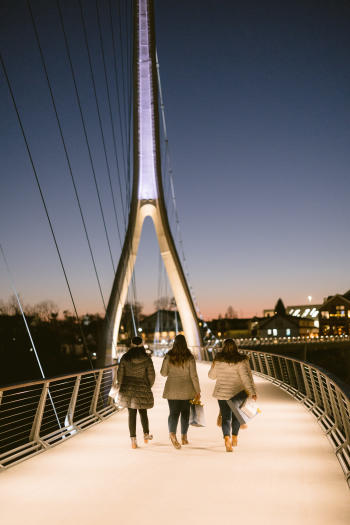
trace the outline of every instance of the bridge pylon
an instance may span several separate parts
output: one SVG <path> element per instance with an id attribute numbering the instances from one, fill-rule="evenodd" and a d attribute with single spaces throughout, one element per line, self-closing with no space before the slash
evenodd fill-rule
<path id="1" fill-rule="evenodd" d="M 125 302 L 135 263 L 144 220 L 149 216 L 153 221 L 161 253 L 176 302 L 187 342 L 190 347 L 201 346 L 201 338 L 195 309 L 170 228 L 165 202 L 162 180 L 159 129 L 158 85 L 157 80 L 154 16 L 153 0 L 134 0 L 133 8 L 134 14 L 133 88 L 133 185 L 127 231 L 107 308 L 104 337 L 105 364 L 110 364 L 115 353 L 123 307 Z"/>

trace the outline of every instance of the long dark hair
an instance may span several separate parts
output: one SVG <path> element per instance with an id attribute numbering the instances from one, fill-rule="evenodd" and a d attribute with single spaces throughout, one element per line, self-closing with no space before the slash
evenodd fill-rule
<path id="1" fill-rule="evenodd" d="M 189 349 L 188 349 L 185 337 L 181 334 L 178 334 L 175 338 L 173 347 L 167 354 L 169 357 L 170 363 L 176 366 L 183 365 L 187 361 L 194 358 L 193 356 Z"/>
<path id="2" fill-rule="evenodd" d="M 215 355 L 215 361 L 219 361 L 229 363 L 237 363 L 248 359 L 246 356 L 239 353 L 237 345 L 233 339 L 225 339 L 222 350 Z"/>

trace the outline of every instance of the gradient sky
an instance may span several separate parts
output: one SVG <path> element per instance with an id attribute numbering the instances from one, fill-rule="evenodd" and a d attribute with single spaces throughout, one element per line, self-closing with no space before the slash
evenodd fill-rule
<path id="1" fill-rule="evenodd" d="M 191 284 L 204 318 L 214 318 L 231 304 L 240 316 L 261 315 L 263 309 L 273 307 L 279 296 L 288 304 L 304 304 L 310 294 L 316 304 L 328 295 L 350 289 L 349 197 L 350 133 L 350 11 L 349 2 L 274 1 L 190 0 L 185 1 L 155 0 L 157 41 L 179 217 Z M 79 311 L 103 311 L 41 67 L 32 29 L 24 1 L 2 1 L 1 47 L 31 146 Z M 62 308 L 72 309 L 8 91 L 1 71 L 0 104 L 0 155 L 1 161 L 0 238 L 24 303 L 33 303 L 50 298 Z M 57 20 L 56 1 L 32 0 L 33 10 L 37 20 L 82 202 L 105 297 L 109 296 L 113 275 L 69 72 Z M 62 3 L 95 162 L 116 265 L 120 253 L 106 173 L 81 30 L 77 22 L 77 0 Z M 137 299 L 143 303 L 145 312 L 151 312 L 157 295 L 159 252 L 152 224 L 146 221 L 136 264 Z M 114 160 L 95 21 L 94 1 L 83 1 L 86 14 L 111 166 Z M 4 263 L 0 261 L 0 300 L 6 300 L 11 293 Z M 98 1 L 108 49 L 108 0 Z M 112 68 L 111 57 L 107 54 L 107 65 Z M 113 178 L 116 193 L 119 186 Z"/>

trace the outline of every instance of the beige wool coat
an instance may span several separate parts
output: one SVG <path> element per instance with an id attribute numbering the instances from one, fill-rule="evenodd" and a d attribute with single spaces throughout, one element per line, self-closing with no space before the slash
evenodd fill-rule
<path id="1" fill-rule="evenodd" d="M 248 359 L 246 359 L 237 363 L 229 363 L 221 361 L 214 361 L 212 364 L 208 374 L 209 378 L 216 380 L 213 396 L 214 397 L 221 400 L 228 400 L 243 390 L 245 390 L 249 396 L 256 395 L 255 387 Z"/>
<path id="2" fill-rule="evenodd" d="M 183 365 L 177 366 L 171 363 L 169 357 L 165 355 L 161 369 L 161 375 L 167 378 L 164 389 L 163 398 L 174 400 L 189 400 L 194 398 L 196 394 L 200 393 L 200 387 L 196 367 L 196 363 L 193 357 L 183 363 Z"/>

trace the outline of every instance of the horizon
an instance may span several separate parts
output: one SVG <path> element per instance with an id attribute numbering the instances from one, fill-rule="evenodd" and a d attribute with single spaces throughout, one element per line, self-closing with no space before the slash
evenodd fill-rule
<path id="1" fill-rule="evenodd" d="M 350 190 L 349 166 L 350 66 L 350 13 L 345 5 L 321 5 L 316 11 L 309 1 L 299 5 L 269 1 L 263 5 L 256 0 L 240 6 L 226 0 L 219 6 L 213 0 L 189 1 L 181 11 L 172 0 L 155 1 L 157 46 L 178 209 L 190 286 L 205 320 L 215 319 L 231 305 L 241 318 L 261 315 L 264 309 L 273 308 L 280 296 L 286 305 L 307 304 L 308 295 L 319 305 L 325 297 L 349 290 L 350 243 L 346 242 L 350 217 L 348 198 Z M 62 150 L 27 9 L 9 2 L 1 23 L 1 43 L 14 90 L 72 288 L 78 312 L 103 311 L 99 293 Z M 50 296 L 61 310 L 72 308 L 5 81 L 1 85 L 0 155 L 3 160 L 3 184 L 0 200 L 0 240 L 9 263 L 14 284 L 24 303 L 37 303 Z M 71 158 L 104 295 L 108 300 L 114 276 L 82 134 L 55 3 L 33 1 L 33 8 Z M 118 262 L 120 250 L 97 125 L 97 120 L 76 3 L 63 9 L 75 69 L 80 76 L 79 86 L 98 178 L 114 264 Z M 153 226 L 145 221 L 135 268 L 137 299 L 148 313 L 159 294 L 172 296 L 164 276 Z M 103 73 L 93 1 L 84 2 L 110 165 L 114 167 Z M 0 263 L 0 301 L 12 295 L 9 277 L 2 259 Z M 99 3 L 107 50 L 110 43 L 107 2 Z M 106 53 L 112 91 L 112 56 Z M 169 205 L 170 221 L 174 216 Z"/>

